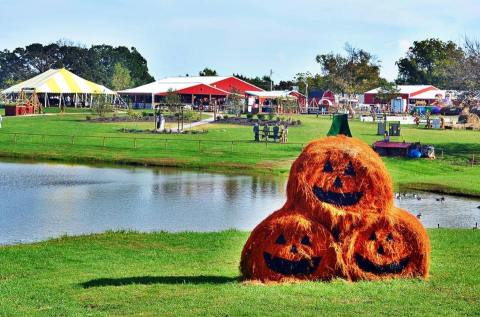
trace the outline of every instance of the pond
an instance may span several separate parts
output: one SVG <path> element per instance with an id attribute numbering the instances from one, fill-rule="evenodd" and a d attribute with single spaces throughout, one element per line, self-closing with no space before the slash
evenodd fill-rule
<path id="1" fill-rule="evenodd" d="M 267 215 L 282 206 L 285 200 L 285 180 L 273 177 L 228 175 L 171 169 L 114 168 L 89 167 L 80 165 L 34 164 L 0 162 L 0 244 L 7 244 L 37 241 L 66 234 L 73 235 L 123 229 L 131 229 L 141 231 L 214 231 L 230 229 L 250 230 Z M 480 218 L 479 201 L 447 196 L 444 202 L 437 201 L 438 195 L 421 193 L 421 201 L 410 194 L 397 200 L 396 204 L 416 214 L 421 212 L 421 221 L 428 227 L 472 227 Z"/>

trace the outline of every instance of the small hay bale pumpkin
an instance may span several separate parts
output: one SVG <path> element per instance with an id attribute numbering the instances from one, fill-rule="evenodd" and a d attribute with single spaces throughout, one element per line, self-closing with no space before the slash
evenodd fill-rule
<path id="1" fill-rule="evenodd" d="M 428 278 L 430 245 L 429 238 L 426 231 L 416 217 L 404 210 L 395 208 L 390 217 L 383 217 L 371 225 L 354 231 L 343 252 L 344 262 L 349 275 L 352 280 L 375 280 L 395 278 Z"/>
<path id="2" fill-rule="evenodd" d="M 391 179 L 380 157 L 365 143 L 358 139 L 339 135 L 316 140 L 308 144 L 293 164 L 291 168 L 287 188 L 287 207 L 305 211 L 316 220 L 332 229 L 340 224 L 340 230 L 348 230 L 352 226 L 364 225 L 374 221 L 393 207 L 393 188 Z"/>
<path id="3" fill-rule="evenodd" d="M 329 280 L 335 275 L 337 256 L 333 238 L 327 229 L 321 225 L 313 222 L 306 217 L 293 211 L 291 212 L 282 210 L 273 214 L 263 221 L 254 229 L 246 243 L 242 252 L 240 266 L 240 270 L 244 279 L 265 282 L 290 282 L 304 280 Z"/>

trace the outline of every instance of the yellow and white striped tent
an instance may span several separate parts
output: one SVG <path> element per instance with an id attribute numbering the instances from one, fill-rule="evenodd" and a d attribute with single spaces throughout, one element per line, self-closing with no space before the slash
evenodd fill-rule
<path id="1" fill-rule="evenodd" d="M 30 79 L 10 87 L 2 91 L 3 94 L 20 93 L 24 89 L 35 89 L 36 93 L 55 94 L 116 94 L 115 92 L 103 86 L 84 79 L 76 75 L 64 68 L 60 69 L 51 69 Z"/>

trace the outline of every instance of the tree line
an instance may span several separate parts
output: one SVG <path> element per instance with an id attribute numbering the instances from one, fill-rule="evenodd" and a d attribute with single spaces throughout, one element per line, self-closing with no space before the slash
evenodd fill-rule
<path id="1" fill-rule="evenodd" d="M 403 57 L 396 62 L 398 69 L 398 77 L 393 83 L 380 76 L 381 62 L 375 55 L 363 49 L 353 47 L 347 43 L 343 54 L 330 52 L 318 54 L 315 59 L 321 70 L 317 73 L 298 73 L 293 79 L 274 83 L 274 89 L 287 90 L 296 86 L 303 92 L 307 84 L 310 89 L 329 90 L 346 95 L 359 94 L 379 86 L 387 92 L 393 92 L 397 84 L 424 84 L 433 85 L 443 89 L 447 89 L 480 92 L 480 41 L 466 38 L 462 44 L 432 38 L 413 42 Z M 149 74 L 146 60 L 134 47 L 128 48 L 124 46 L 94 45 L 88 48 L 84 46 L 64 41 L 46 45 L 36 43 L 14 49 L 0 51 L 0 88 L 4 88 L 37 75 L 49 69 L 65 67 L 81 77 L 117 90 L 129 88 L 152 82 L 154 78 Z M 237 73 L 232 75 L 266 90 L 270 89 L 272 78 L 266 75 L 250 77 Z M 217 76 L 217 71 L 208 67 L 199 72 L 199 76 Z"/>
<path id="2" fill-rule="evenodd" d="M 360 94 L 374 88 L 381 87 L 385 94 L 394 94 L 397 85 L 414 85 L 423 84 L 436 86 L 441 89 L 466 91 L 480 93 L 480 41 L 465 38 L 463 43 L 459 45 L 451 41 L 444 41 L 434 38 L 413 42 L 403 57 L 395 62 L 398 69 L 398 78 L 392 82 L 380 76 L 381 62 L 376 56 L 366 50 L 353 47 L 347 43 L 343 54 L 334 52 L 318 54 L 315 59 L 320 67 L 320 72 L 313 74 L 311 72 L 299 73 L 291 80 L 283 81 L 274 84 L 274 89 L 287 90 L 295 86 L 299 87 L 303 92 L 307 83 L 310 90 L 331 90 L 337 93 L 345 95 Z M 267 76 L 246 77 L 240 74 L 232 74 L 239 78 L 266 90 L 270 89 L 271 78 Z M 212 73 L 217 71 L 206 68 Z"/>
<path id="3" fill-rule="evenodd" d="M 129 88 L 152 82 L 154 78 L 149 74 L 146 60 L 134 47 L 128 48 L 124 46 L 115 47 L 108 45 L 94 45 L 88 48 L 84 46 L 64 41 L 58 42 L 46 45 L 36 43 L 10 50 L 5 49 L 0 52 L 0 88 L 5 88 L 53 68 L 66 68 L 81 77 L 94 82 L 111 88 L 115 90 Z"/>

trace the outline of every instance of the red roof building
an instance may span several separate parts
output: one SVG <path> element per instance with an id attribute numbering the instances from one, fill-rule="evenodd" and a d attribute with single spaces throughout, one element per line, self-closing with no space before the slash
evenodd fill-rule
<path id="1" fill-rule="evenodd" d="M 418 100 L 425 100 L 427 103 L 434 102 L 436 97 L 434 96 L 443 95 L 445 98 L 445 91 L 439 89 L 434 86 L 428 85 L 400 85 L 396 87 L 399 89 L 399 95 L 402 99 L 406 100 L 406 104 L 414 104 Z M 364 103 L 372 105 L 377 104 L 389 103 L 391 101 L 378 100 L 377 95 L 381 88 L 377 88 L 372 90 L 371 90 L 364 93 Z"/>
<path id="2" fill-rule="evenodd" d="M 222 76 L 195 76 L 191 77 L 188 76 L 184 77 L 168 77 L 152 83 L 118 92 L 121 96 L 127 99 L 133 103 L 134 107 L 143 108 L 151 108 L 152 98 L 157 103 L 161 102 L 163 98 L 171 91 L 176 92 L 180 97 L 182 103 L 191 104 L 197 106 L 201 104 L 208 104 L 212 101 L 223 103 L 232 91 L 236 91 L 240 94 L 244 95 L 246 91 L 262 91 L 264 90 L 233 76 L 226 77 Z"/>

